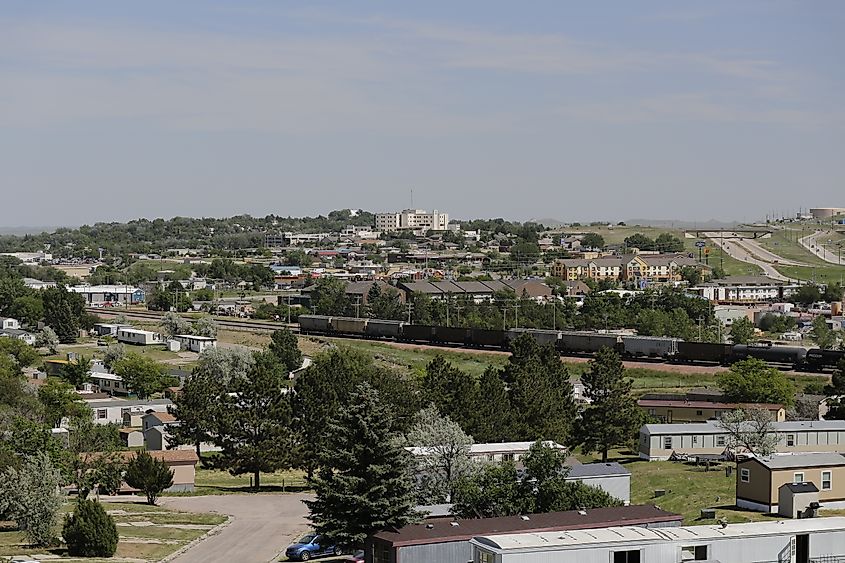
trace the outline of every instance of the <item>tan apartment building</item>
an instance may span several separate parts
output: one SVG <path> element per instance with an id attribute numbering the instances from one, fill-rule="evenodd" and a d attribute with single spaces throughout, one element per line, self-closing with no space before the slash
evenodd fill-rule
<path id="1" fill-rule="evenodd" d="M 663 423 L 695 423 L 719 420 L 724 414 L 739 409 L 763 409 L 769 412 L 774 422 L 784 422 L 786 418 L 786 410 L 783 405 L 777 404 L 753 403 L 732 403 L 699 399 L 690 399 L 682 395 L 674 396 L 644 395 L 637 403 L 647 414 Z"/>
<path id="2" fill-rule="evenodd" d="M 623 281 L 634 281 L 647 280 L 654 283 L 664 283 L 682 281 L 681 273 L 683 268 L 687 266 L 706 268 L 695 260 L 684 254 L 660 254 L 650 255 L 628 254 L 588 259 L 566 259 L 556 261 L 551 267 L 551 274 L 565 280 L 591 279 L 597 281 L 608 279 Z"/>
<path id="3" fill-rule="evenodd" d="M 730 441 L 728 433 L 717 422 L 710 421 L 703 423 L 673 424 L 646 424 L 639 431 L 639 458 L 652 461 L 668 460 L 673 453 L 688 455 L 719 455 L 725 452 Z M 778 436 L 776 451 L 780 453 L 845 452 L 845 421 L 798 421 L 773 423 L 773 430 Z"/>
<path id="4" fill-rule="evenodd" d="M 737 507 L 766 512 L 777 512 L 779 508 L 779 497 L 781 493 L 781 487 L 787 484 L 813 484 L 818 492 L 818 502 L 825 508 L 845 508 L 845 456 L 837 453 L 806 453 L 800 454 L 749 458 L 737 463 L 736 482 L 736 503 Z"/>

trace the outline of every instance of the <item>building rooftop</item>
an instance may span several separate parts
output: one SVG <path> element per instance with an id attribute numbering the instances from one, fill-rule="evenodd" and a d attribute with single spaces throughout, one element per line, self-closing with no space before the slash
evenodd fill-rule
<path id="1" fill-rule="evenodd" d="M 665 511 L 650 505 L 634 505 L 626 506 L 594 509 L 583 511 L 570 511 L 491 518 L 467 519 L 435 519 L 409 525 L 398 530 L 378 532 L 374 538 L 388 542 L 395 547 L 459 541 L 466 541 L 476 536 L 501 533 L 556 531 L 626 525 L 634 526 L 644 524 L 662 522 L 682 522 L 682 516 Z"/>
<path id="2" fill-rule="evenodd" d="M 125 408 L 134 407 L 171 406 L 173 402 L 169 399 L 130 400 L 114 399 L 107 400 L 95 399 L 87 400 L 83 397 L 86 402 L 92 408 L 127 407 Z"/>
<path id="3" fill-rule="evenodd" d="M 746 408 L 758 408 L 768 410 L 777 410 L 783 408 L 783 405 L 778 404 L 758 403 L 728 403 L 712 401 L 675 399 L 639 399 L 638 403 L 640 407 L 649 408 L 659 407 L 708 409 L 731 410 Z"/>
<path id="4" fill-rule="evenodd" d="M 747 461 L 755 461 L 772 470 L 798 468 L 802 468 L 832 466 L 841 466 L 845 465 L 845 456 L 837 453 L 803 453 L 799 454 L 775 455 L 768 457 L 755 457 Z"/>
<path id="5" fill-rule="evenodd" d="M 780 487 L 785 487 L 794 493 L 810 493 L 819 492 L 818 488 L 811 482 L 804 482 L 800 483 L 786 483 Z"/>
<path id="6" fill-rule="evenodd" d="M 706 422 L 704 423 L 672 424 L 646 424 L 640 430 L 650 434 L 721 434 L 727 431 L 715 422 Z M 813 430 L 822 431 L 845 431 L 845 421 L 829 420 L 821 421 L 797 421 L 772 423 L 773 430 L 777 432 L 793 432 Z"/>
<path id="7" fill-rule="evenodd" d="M 698 526 L 654 528 L 622 527 L 610 527 L 601 529 L 579 530 L 569 530 L 561 532 L 542 532 L 480 536 L 475 538 L 473 543 L 503 551 L 533 551 L 558 549 L 562 547 L 582 548 L 589 545 L 606 544 L 647 543 L 665 541 L 692 541 L 726 539 L 744 537 L 782 536 L 821 531 L 845 531 L 845 517 L 827 517 L 823 518 L 801 519 L 735 524 L 725 526 Z"/>
<path id="8" fill-rule="evenodd" d="M 620 464 L 615 462 L 595 462 L 597 463 L 580 464 L 570 467 L 568 475 L 569 478 L 577 479 L 597 477 L 620 476 L 630 475 L 630 472 Z"/>

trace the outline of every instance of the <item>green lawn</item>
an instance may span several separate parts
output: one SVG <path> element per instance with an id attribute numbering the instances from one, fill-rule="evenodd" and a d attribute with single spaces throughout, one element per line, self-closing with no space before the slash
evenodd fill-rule
<path id="1" fill-rule="evenodd" d="M 158 561 L 206 533 L 208 529 L 188 529 L 177 527 L 145 526 L 128 526 L 118 525 L 120 539 L 115 557 L 130 558 L 142 560 Z M 174 511 L 161 507 L 135 503 L 104 503 L 105 508 L 109 511 L 117 524 L 133 522 L 151 522 L 155 524 L 198 524 L 215 526 L 226 521 L 226 516 L 214 514 L 199 514 Z M 34 548 L 26 545 L 24 534 L 15 529 L 13 523 L 0 523 L 0 557 L 16 555 L 49 554 L 59 561 L 75 561 L 79 559 L 68 558 L 64 548 Z M 142 541 L 152 539 L 161 541 L 161 543 L 134 543 L 133 538 Z M 73 503 L 69 502 L 64 506 L 63 511 L 72 511 Z M 97 559 L 84 559 L 88 562 L 101 561 Z M 55 531 L 60 534 L 60 527 Z"/>
<path id="2" fill-rule="evenodd" d="M 229 494 L 254 492 L 250 487 L 251 474 L 247 474 L 235 476 L 226 471 L 214 469 L 209 469 L 198 466 L 196 471 L 195 484 L 195 491 L 191 493 L 164 493 L 165 496 L 196 496 L 216 494 Z M 309 487 L 306 481 L 304 472 L 296 470 L 260 474 L 261 484 L 261 492 L 283 492 L 300 491 Z"/>

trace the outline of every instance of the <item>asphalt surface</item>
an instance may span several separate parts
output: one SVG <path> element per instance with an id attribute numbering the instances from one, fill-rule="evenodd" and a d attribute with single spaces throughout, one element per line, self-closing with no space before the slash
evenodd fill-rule
<path id="1" fill-rule="evenodd" d="M 771 262 L 761 260 L 755 257 L 750 249 L 741 245 L 736 238 L 731 238 L 725 239 L 723 234 L 716 232 L 708 232 L 703 234 L 712 240 L 716 245 L 721 247 L 724 251 L 732 257 L 741 261 L 759 266 L 763 271 L 765 275 L 771 278 L 782 281 L 789 281 L 789 278 L 779 273 L 774 267 Z M 731 236 L 736 236 L 732 232 Z"/>
<path id="2" fill-rule="evenodd" d="M 301 500 L 314 497 L 300 494 L 240 494 L 228 495 L 185 497 L 162 497 L 158 501 L 167 508 L 200 513 L 214 512 L 233 516 L 233 521 L 218 533 L 197 544 L 173 561 L 177 563 L 212 563 L 216 562 L 261 563 L 271 561 L 295 539 L 310 528 L 306 519 L 307 509 Z"/>
<path id="3" fill-rule="evenodd" d="M 845 265 L 845 253 L 840 253 L 838 245 L 834 245 L 830 247 L 824 246 L 833 234 L 829 231 L 820 231 L 813 234 L 803 237 L 799 240 L 800 244 L 809 251 L 826 262 L 837 265 Z M 834 248 L 834 250 L 828 250 L 828 248 Z"/>

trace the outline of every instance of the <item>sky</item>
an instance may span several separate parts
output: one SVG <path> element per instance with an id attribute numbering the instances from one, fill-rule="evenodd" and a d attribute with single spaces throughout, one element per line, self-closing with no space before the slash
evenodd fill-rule
<path id="1" fill-rule="evenodd" d="M 314 215 L 348 207 L 388 212 L 411 207 L 447 212 L 454 218 L 560 219 L 565 221 L 620 220 L 635 218 L 688 220 L 752 220 L 814 206 L 845 206 L 845 3 L 838 1 L 582 2 L 481 0 L 408 2 L 154 1 L 134 2 L 5 0 L 0 7 L 0 226 L 69 225 L 145 217 L 257 215 Z"/>

